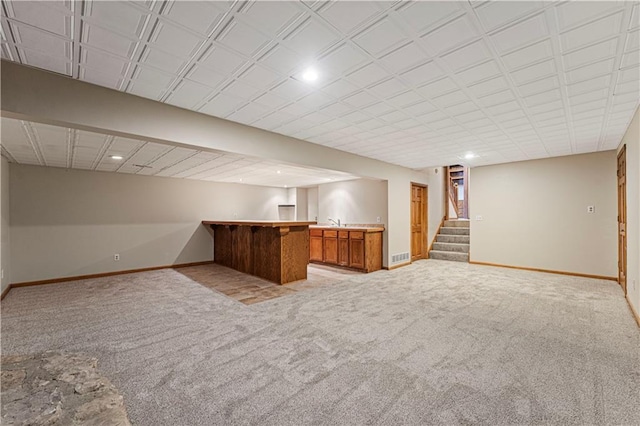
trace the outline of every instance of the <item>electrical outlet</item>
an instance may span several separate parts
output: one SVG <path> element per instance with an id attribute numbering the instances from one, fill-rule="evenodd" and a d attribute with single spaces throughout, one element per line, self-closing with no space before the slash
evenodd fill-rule
<path id="1" fill-rule="evenodd" d="M 591 205 L 592 206 L 587 206 L 587 212 L 590 213 L 594 213 L 595 211 L 595 206 Z"/>
<path id="2" fill-rule="evenodd" d="M 381 217 L 378 216 L 377 219 L 377 223 L 381 223 Z"/>
<path id="3" fill-rule="evenodd" d="M 114 254 L 114 261 L 119 261 L 120 259 L 120 255 L 118 254 Z"/>
<path id="4" fill-rule="evenodd" d="M 236 212 L 233 213 L 233 218 L 237 218 L 238 217 L 238 213 Z"/>
<path id="5" fill-rule="evenodd" d="M 476 215 L 476 221 L 481 221 L 483 220 L 483 216 L 481 215 Z"/>

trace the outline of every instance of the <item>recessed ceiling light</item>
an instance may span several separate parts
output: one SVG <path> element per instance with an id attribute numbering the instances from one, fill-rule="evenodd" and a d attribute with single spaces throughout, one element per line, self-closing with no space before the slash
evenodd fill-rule
<path id="1" fill-rule="evenodd" d="M 319 76 L 317 71 L 312 68 L 308 68 L 302 75 L 302 77 L 305 81 L 312 82 L 317 80 Z"/>
<path id="2" fill-rule="evenodd" d="M 243 179 L 241 178 L 240 177 L 239 182 L 243 182 Z"/>
<path id="3" fill-rule="evenodd" d="M 465 155 L 465 159 L 471 159 L 475 157 L 476 156 L 472 153 L 470 152 Z"/>
<path id="4" fill-rule="evenodd" d="M 288 188 L 288 185 L 284 185 L 284 188 Z"/>
<path id="5" fill-rule="evenodd" d="M 110 155 L 110 158 L 116 160 L 122 160 L 123 158 L 122 156 L 118 155 Z"/>
<path id="6" fill-rule="evenodd" d="M 281 174 L 281 171 L 279 170 L 277 170 L 277 174 Z"/>

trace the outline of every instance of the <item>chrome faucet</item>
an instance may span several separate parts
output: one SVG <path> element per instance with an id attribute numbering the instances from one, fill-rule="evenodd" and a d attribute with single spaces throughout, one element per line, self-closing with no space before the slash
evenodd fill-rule
<path id="1" fill-rule="evenodd" d="M 330 218 L 328 218 L 329 221 L 333 223 L 338 227 L 340 227 L 341 226 L 340 219 L 337 220 L 337 222 L 334 220 Z"/>

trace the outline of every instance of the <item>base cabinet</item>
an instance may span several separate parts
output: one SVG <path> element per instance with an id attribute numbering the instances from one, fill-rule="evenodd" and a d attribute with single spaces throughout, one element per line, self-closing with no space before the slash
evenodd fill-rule
<path id="1" fill-rule="evenodd" d="M 343 266 L 368 272 L 376 271 L 382 268 L 382 228 L 375 228 L 375 231 L 350 230 L 320 229 L 310 229 L 310 261 Z"/>

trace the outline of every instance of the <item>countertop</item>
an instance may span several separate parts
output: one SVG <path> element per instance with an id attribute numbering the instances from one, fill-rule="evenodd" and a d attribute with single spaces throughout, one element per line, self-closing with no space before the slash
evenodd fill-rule
<path id="1" fill-rule="evenodd" d="M 273 221 L 251 220 L 220 221 L 205 221 L 201 221 L 203 225 L 245 226 L 250 226 L 271 227 L 275 228 L 280 227 L 284 227 L 305 226 L 314 225 L 318 222 L 312 221 Z"/>
<path id="2" fill-rule="evenodd" d="M 337 227 L 339 226 L 317 225 L 310 225 L 309 228 L 312 229 L 338 230 L 356 231 L 369 232 L 382 232 L 385 230 L 384 226 L 345 226 Z"/>

